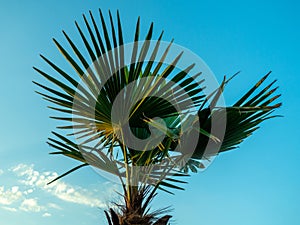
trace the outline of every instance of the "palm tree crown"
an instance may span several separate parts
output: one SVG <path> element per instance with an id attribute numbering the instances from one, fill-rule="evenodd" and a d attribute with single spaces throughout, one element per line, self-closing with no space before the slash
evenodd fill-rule
<path id="1" fill-rule="evenodd" d="M 140 41 L 140 18 L 137 22 L 133 43 L 128 44 L 124 43 L 121 21 L 117 12 L 116 23 L 109 11 L 109 27 L 106 24 L 102 13 L 99 9 L 100 25 L 90 11 L 88 19 L 83 15 L 86 32 L 75 22 L 82 42 L 81 48 L 63 31 L 72 53 L 55 39 L 53 41 L 66 60 L 74 68 L 74 74 L 63 69 L 41 54 L 42 59 L 52 68 L 56 76 L 34 67 L 35 70 L 52 84 L 47 86 L 34 81 L 43 91 L 37 92 L 52 104 L 50 108 L 56 111 L 59 115 L 51 118 L 64 122 L 58 129 L 68 131 L 64 133 L 54 132 L 47 143 L 56 150 L 53 154 L 63 155 L 81 162 L 80 165 L 61 175 L 56 180 L 82 167 L 89 165 L 114 175 L 120 180 L 123 188 L 124 204 L 105 212 L 109 224 L 167 224 L 171 216 L 157 217 L 162 213 L 168 212 L 167 208 L 159 211 L 149 212 L 149 205 L 159 189 L 172 193 L 172 189 L 183 189 L 181 184 L 186 182 L 180 178 L 187 176 L 190 171 L 195 172 L 204 167 L 203 162 L 222 152 L 237 148 L 239 144 L 256 130 L 261 122 L 273 117 L 272 112 L 282 104 L 274 102 L 280 95 L 272 95 L 277 88 L 273 88 L 275 81 L 260 89 L 270 72 L 266 75 L 232 106 L 222 106 L 218 105 L 224 89 L 232 77 L 224 80 L 212 93 L 205 93 L 205 82 L 200 71 L 193 72 L 194 62 L 182 69 L 176 68 L 185 52 L 176 53 L 171 63 L 166 63 L 174 41 L 165 44 L 162 40 L 163 31 L 156 41 L 153 37 L 153 25 L 152 23 L 144 40 Z"/>

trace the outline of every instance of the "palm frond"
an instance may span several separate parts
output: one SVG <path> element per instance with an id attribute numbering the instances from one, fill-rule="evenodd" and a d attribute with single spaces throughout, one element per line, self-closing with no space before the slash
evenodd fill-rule
<path id="1" fill-rule="evenodd" d="M 247 137 L 251 136 L 253 132 L 259 128 L 260 123 L 271 118 L 278 117 L 278 115 L 271 115 L 275 109 L 281 106 L 281 103 L 274 103 L 280 96 L 280 94 L 273 96 L 272 95 L 277 89 L 278 87 L 271 89 L 276 81 L 272 82 L 259 91 L 259 88 L 270 74 L 270 72 L 261 79 L 232 106 L 224 107 L 217 107 L 214 103 L 213 107 L 209 106 L 198 111 L 198 114 L 201 128 L 217 137 L 219 136 L 218 132 L 223 133 L 220 131 L 216 130 L 216 133 L 211 133 L 212 117 L 217 121 L 215 126 L 218 126 L 218 119 L 221 121 L 226 121 L 224 137 L 221 141 L 208 142 L 210 138 L 205 135 L 200 133 L 197 146 L 191 158 L 191 159 L 197 160 L 196 165 L 193 160 L 186 164 L 183 170 L 186 172 L 190 171 L 195 172 L 199 169 L 198 163 L 202 163 L 199 160 L 208 158 L 218 153 L 236 149 Z M 222 117 L 226 116 L 225 120 Z M 220 149 L 217 151 L 214 149 Z"/>

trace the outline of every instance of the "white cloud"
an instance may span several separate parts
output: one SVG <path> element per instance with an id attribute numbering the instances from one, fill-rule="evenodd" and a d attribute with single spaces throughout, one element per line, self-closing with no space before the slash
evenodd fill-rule
<path id="1" fill-rule="evenodd" d="M 19 191 L 19 187 L 18 186 L 14 186 L 11 188 L 11 192 L 14 194 L 18 193 Z"/>
<path id="2" fill-rule="evenodd" d="M 33 167 L 33 165 L 20 164 L 13 168 L 12 167 L 12 171 L 16 173 L 17 175 L 21 177 L 25 177 L 27 179 L 22 180 L 22 183 L 29 186 L 33 186 L 36 182 L 38 179 L 40 174 L 39 172 L 34 170 Z"/>
<path id="3" fill-rule="evenodd" d="M 19 200 L 22 196 L 22 192 L 20 190 L 19 192 L 19 187 L 15 186 L 14 185 L 11 189 L 5 190 L 4 186 L 0 186 L 0 204 L 5 205 L 10 205 L 15 202 Z"/>
<path id="4" fill-rule="evenodd" d="M 32 198 L 30 199 L 26 199 L 21 203 L 20 210 L 28 212 L 39 212 L 44 210 L 44 207 L 43 207 L 38 204 L 36 199 L 32 199 Z"/>
<path id="5" fill-rule="evenodd" d="M 15 212 L 18 210 L 16 208 L 4 206 L 0 208 L 2 208 L 3 209 L 11 212 Z"/>
<path id="6" fill-rule="evenodd" d="M 33 193 L 34 190 L 33 189 L 29 189 L 23 192 L 26 196 L 27 195 Z"/>
<path id="7" fill-rule="evenodd" d="M 49 213 L 47 212 L 42 215 L 44 217 L 48 217 L 53 216 Z"/>
<path id="8" fill-rule="evenodd" d="M 4 172 L 1 168 L 0 170 L 0 174 L 1 176 Z"/>
<path id="9" fill-rule="evenodd" d="M 72 185 L 59 180 L 47 186 L 47 184 L 58 176 L 58 173 L 49 171 L 45 172 L 41 172 L 34 169 L 34 165 L 20 164 L 8 170 L 13 175 L 17 175 L 19 184 L 17 185 L 8 187 L 4 186 L 0 186 L 0 209 L 2 209 L 11 212 L 21 211 L 31 213 L 40 213 L 44 217 L 50 217 L 52 214 L 51 210 L 62 210 L 62 207 L 54 203 L 58 200 L 83 205 L 90 207 L 95 207 L 106 208 L 107 206 L 106 201 L 114 195 L 114 190 L 118 186 L 110 183 L 101 184 L 102 190 L 97 186 L 93 186 L 93 188 L 88 189 Z M 52 198 L 54 202 L 45 203 L 39 198 L 41 192 L 54 196 L 57 199 Z M 0 176 L 3 171 L 4 170 L 0 170 Z M 104 195 L 106 199 L 102 199 Z"/>
<path id="10" fill-rule="evenodd" d="M 48 203 L 47 205 L 49 208 L 58 209 L 56 210 L 61 210 L 62 208 L 56 204 L 52 203 Z"/>
<path id="11" fill-rule="evenodd" d="M 50 192 L 56 196 L 58 198 L 65 201 L 74 203 L 81 204 L 93 207 L 95 206 L 100 207 L 104 207 L 107 205 L 102 202 L 91 195 L 88 190 L 80 188 L 79 187 L 77 191 L 72 187 L 62 182 L 58 182 L 55 186 L 50 189 Z"/>
<path id="12" fill-rule="evenodd" d="M 39 172 L 35 170 L 33 165 L 20 164 L 15 167 L 11 170 L 18 175 L 21 179 L 20 181 L 25 185 L 31 188 L 24 194 L 28 194 L 30 190 L 37 188 L 53 195 L 59 199 L 68 202 L 85 205 L 87 206 L 104 208 L 108 205 L 103 201 L 99 200 L 100 198 L 99 193 L 93 192 L 89 190 L 80 187 L 76 187 L 76 188 L 71 185 L 59 180 L 55 182 L 50 185 L 46 185 L 58 176 L 58 174 L 54 172 Z M 112 190 L 115 186 L 110 185 L 105 192 L 106 193 L 112 194 L 111 188 Z M 110 197 L 107 194 L 106 197 Z"/>

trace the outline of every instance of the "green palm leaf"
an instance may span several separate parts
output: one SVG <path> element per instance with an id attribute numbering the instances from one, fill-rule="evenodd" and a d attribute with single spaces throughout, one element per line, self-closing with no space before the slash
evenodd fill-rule
<path id="1" fill-rule="evenodd" d="M 218 153 L 236 149 L 247 137 L 251 136 L 254 131 L 258 129 L 260 123 L 271 118 L 278 117 L 278 115 L 271 116 L 275 109 L 281 106 L 281 103 L 274 103 L 275 100 L 281 96 L 279 95 L 271 96 L 276 91 L 278 87 L 274 88 L 270 90 L 276 81 L 273 81 L 260 91 L 259 88 L 270 74 L 270 72 L 262 78 L 243 96 L 232 106 L 221 108 L 208 106 L 210 107 L 199 110 L 198 114 L 201 128 L 211 134 L 212 115 L 217 119 L 225 115 L 226 115 L 226 126 L 224 138 L 221 142 L 216 141 L 212 144 L 209 145 L 209 137 L 200 132 L 198 143 L 190 161 L 183 169 L 186 172 L 190 171 L 195 172 L 203 166 L 198 160 L 209 158 L 216 154 L 209 154 L 216 151 L 210 149 L 219 149 Z M 212 135 L 218 137 L 218 133 Z M 194 160 L 197 160 L 196 164 Z"/>
<path id="2" fill-rule="evenodd" d="M 271 116 L 273 110 L 281 106 L 273 102 L 281 95 L 273 95 L 277 88 L 272 88 L 274 81 L 261 90 L 258 89 L 266 79 L 269 73 L 264 77 L 232 106 L 226 107 L 218 107 L 218 101 L 230 79 L 224 79 L 219 88 L 208 95 L 204 94 L 202 85 L 204 81 L 201 77 L 201 70 L 192 75 L 195 64 L 191 63 L 185 69 L 178 71 L 176 67 L 180 61 L 183 53 L 176 55 L 170 65 L 164 64 L 172 46 L 173 39 L 165 49 L 162 44 L 163 31 L 153 43 L 153 36 L 154 24 L 151 24 L 143 40 L 140 36 L 140 17 L 137 21 L 130 53 L 130 63 L 126 65 L 126 54 L 120 17 L 118 11 L 116 24 L 110 12 L 108 25 L 99 9 L 99 22 L 89 11 L 89 18 L 83 16 L 84 30 L 76 21 L 75 25 L 82 43 L 77 43 L 63 30 L 63 34 L 69 46 L 65 47 L 53 38 L 54 43 L 66 60 L 74 69 L 73 73 L 69 73 L 41 54 L 41 57 L 51 68 L 53 72 L 46 72 L 34 67 L 34 69 L 50 83 L 52 87 L 33 81 L 39 88 L 38 94 L 51 103 L 50 107 L 60 115 L 51 117 L 63 123 L 58 127 L 69 135 L 53 133 L 54 137 L 49 138 L 48 144 L 56 150 L 52 154 L 65 156 L 83 163 L 57 178 L 60 178 L 88 164 L 117 176 L 123 181 L 130 178 L 128 174 L 134 170 L 129 166 L 147 166 L 151 169 L 146 172 L 141 172 L 140 176 L 148 180 L 156 181 L 154 190 L 183 189 L 180 185 L 186 183 L 180 179 L 172 176 L 183 176 L 190 171 L 194 172 L 204 167 L 203 161 L 221 152 L 237 148 L 239 144 L 256 130 L 261 122 L 277 116 Z M 125 145 L 123 137 L 123 124 L 129 124 L 131 132 L 139 139 L 146 140 L 151 136 L 151 128 L 166 134 L 158 146 L 152 147 L 148 152 L 143 149 L 134 149 Z M 197 132 L 199 139 L 195 151 L 184 161 L 183 166 L 178 160 L 183 156 L 174 156 L 175 148 L 181 144 L 180 139 L 183 127 L 191 127 L 190 132 Z M 118 108 L 121 118 L 124 111 L 129 110 L 129 118 L 113 121 L 112 117 L 114 104 L 122 90 L 121 101 Z M 212 132 L 212 121 L 213 117 L 217 126 L 219 121 L 227 120 L 224 138 L 219 132 Z M 198 119 L 191 122 L 189 116 L 185 112 L 192 109 L 198 109 Z M 158 117 L 163 120 L 164 126 L 154 121 Z M 195 129 L 190 124 L 200 123 L 200 128 Z M 153 166 L 165 162 L 165 168 L 161 168 Z M 180 113 L 177 109 L 177 105 L 181 109 Z"/>

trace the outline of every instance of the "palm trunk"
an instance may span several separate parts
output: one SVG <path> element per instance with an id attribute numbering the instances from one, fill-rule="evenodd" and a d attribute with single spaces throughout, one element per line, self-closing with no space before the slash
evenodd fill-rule
<path id="1" fill-rule="evenodd" d="M 124 205 L 115 205 L 118 207 L 117 210 L 110 208 L 109 211 L 104 211 L 109 225 L 167 225 L 171 216 L 169 215 L 162 216 L 161 218 L 157 219 L 158 214 L 163 214 L 166 210 L 162 210 L 159 212 L 145 214 L 148 205 L 143 205 L 146 200 L 145 204 L 149 204 L 151 201 L 146 201 L 148 197 L 152 198 L 156 195 L 151 196 L 147 196 L 149 192 L 148 191 L 149 186 L 146 188 L 140 188 L 140 190 L 138 186 L 131 186 L 130 189 L 130 198 L 128 198 L 128 193 L 124 193 Z"/>

